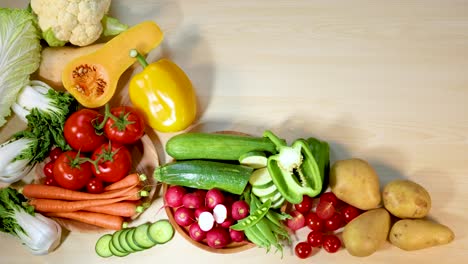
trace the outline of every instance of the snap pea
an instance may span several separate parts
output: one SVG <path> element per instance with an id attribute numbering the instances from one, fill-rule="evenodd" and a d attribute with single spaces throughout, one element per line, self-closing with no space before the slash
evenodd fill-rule
<path id="1" fill-rule="evenodd" d="M 270 245 L 274 245 L 277 249 L 279 244 L 277 238 L 274 234 L 270 227 L 269 223 L 268 225 L 268 220 L 265 219 L 267 218 L 262 218 L 256 225 L 260 231 L 261 235 L 267 240 Z"/>
<path id="2" fill-rule="evenodd" d="M 229 228 L 236 230 L 244 230 L 249 227 L 256 225 L 266 214 L 270 208 L 272 203 L 272 202 L 269 198 L 267 201 L 255 210 L 251 212 L 249 216 L 239 221 L 234 225 L 233 225 Z M 255 202 L 251 202 L 251 207 L 252 209 L 252 204 Z"/>
<path id="3" fill-rule="evenodd" d="M 271 246 L 260 234 L 260 232 L 256 226 L 252 226 L 250 227 L 245 229 L 244 232 L 247 238 L 253 243 L 262 248 L 266 248 L 268 253 L 269 249 L 270 251 Z"/>

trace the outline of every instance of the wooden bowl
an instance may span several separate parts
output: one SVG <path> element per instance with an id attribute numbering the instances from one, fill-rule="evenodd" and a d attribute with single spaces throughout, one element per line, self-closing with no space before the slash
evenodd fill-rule
<path id="1" fill-rule="evenodd" d="M 156 190 L 156 182 L 152 175 L 155 168 L 159 166 L 159 158 L 154 144 L 148 135 L 144 135 L 140 140 L 140 141 L 132 145 L 129 149 L 132 157 L 133 165 L 131 172 L 137 172 L 141 174 L 145 174 L 148 178 L 141 184 L 146 187 L 149 192 L 149 196 L 142 198 L 142 203 L 152 203 Z M 70 231 L 86 233 L 107 232 L 106 229 L 83 223 L 72 220 L 58 218 L 54 218 L 62 227 Z M 44 162 L 37 164 L 34 170 L 35 175 L 34 175 L 36 183 L 43 183 L 45 176 L 43 172 L 44 165 L 51 159 L 47 158 Z M 138 213 L 129 220 L 134 220 L 140 217 L 142 213 Z M 130 222 L 128 226 L 132 226 L 132 222 Z"/>
<path id="2" fill-rule="evenodd" d="M 205 241 L 198 242 L 192 239 L 189 234 L 189 227 L 183 227 L 178 224 L 177 223 L 174 218 L 174 212 L 175 212 L 174 208 L 170 208 L 169 206 L 166 206 L 165 209 L 167 215 L 170 222 L 176 230 L 184 239 L 188 241 L 193 245 L 201 249 L 214 253 L 225 254 L 229 254 L 241 252 L 247 250 L 256 246 L 256 245 L 248 241 L 238 242 L 232 242 L 223 248 L 217 249 L 211 247 L 207 245 Z M 163 194 L 163 198 L 169 186 L 163 182 L 162 186 Z"/>

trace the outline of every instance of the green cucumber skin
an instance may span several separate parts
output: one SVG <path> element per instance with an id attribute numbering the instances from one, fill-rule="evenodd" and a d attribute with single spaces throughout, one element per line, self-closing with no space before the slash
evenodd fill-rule
<path id="1" fill-rule="evenodd" d="M 171 185 L 178 185 L 193 188 L 209 190 L 216 188 L 231 193 L 239 195 L 243 192 L 253 171 L 253 168 L 241 165 L 229 164 L 220 162 L 203 160 L 191 160 L 189 161 L 178 161 L 166 164 L 155 169 L 154 174 L 155 179 L 161 182 Z"/>
<path id="2" fill-rule="evenodd" d="M 173 136 L 166 144 L 166 152 L 172 157 L 177 160 L 201 159 L 220 160 L 229 160 L 238 161 L 243 154 L 253 151 L 260 151 L 272 153 L 276 153 L 276 147 L 270 139 L 266 138 L 227 134 L 205 133 L 186 133 Z"/>

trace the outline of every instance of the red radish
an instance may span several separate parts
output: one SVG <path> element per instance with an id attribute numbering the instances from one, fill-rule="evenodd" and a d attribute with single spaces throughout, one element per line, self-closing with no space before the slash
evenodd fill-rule
<path id="1" fill-rule="evenodd" d="M 216 223 L 220 224 L 224 222 L 226 220 L 227 216 L 227 207 L 222 204 L 217 204 L 213 209 L 213 216 L 215 220 Z"/>
<path id="2" fill-rule="evenodd" d="M 291 219 L 287 219 L 286 221 L 286 225 L 293 231 L 295 231 L 305 226 L 305 218 L 303 214 L 296 210 L 292 211 L 291 210 L 290 214 L 292 217 Z"/>
<path id="3" fill-rule="evenodd" d="M 192 239 L 199 242 L 206 238 L 206 232 L 201 229 L 198 223 L 194 222 L 196 223 L 191 224 L 189 228 L 189 234 Z"/>
<path id="4" fill-rule="evenodd" d="M 336 210 L 332 202 L 326 201 L 320 201 L 317 206 L 316 208 L 316 212 L 317 216 L 323 220 L 326 220 L 332 217 L 332 216 L 336 211 Z"/>
<path id="5" fill-rule="evenodd" d="M 224 196 L 222 192 L 220 190 L 216 189 L 211 189 L 206 193 L 205 200 L 205 204 L 209 209 L 213 209 L 217 204 L 222 204 L 224 201 Z"/>
<path id="6" fill-rule="evenodd" d="M 230 236 L 232 241 L 236 242 L 240 242 L 244 241 L 245 237 L 245 235 L 243 231 L 241 231 L 230 229 L 229 232 Z"/>
<path id="7" fill-rule="evenodd" d="M 228 228 L 235 223 L 236 219 L 235 221 L 232 217 L 228 217 L 225 221 L 220 224 L 220 226 L 224 228 Z"/>
<path id="8" fill-rule="evenodd" d="M 174 213 L 174 218 L 178 225 L 179 224 L 181 226 L 188 226 L 192 224 L 195 220 L 194 215 L 194 211 L 191 209 L 183 207 L 178 207 Z"/>
<path id="9" fill-rule="evenodd" d="M 196 190 L 192 192 L 197 195 L 198 195 L 204 199 L 205 199 L 205 198 L 207 191 L 202 189 L 196 189 Z"/>
<path id="10" fill-rule="evenodd" d="M 187 193 L 182 197 L 183 206 L 189 208 L 194 209 L 202 207 L 204 204 L 204 198 L 194 193 Z"/>
<path id="11" fill-rule="evenodd" d="M 183 202 L 183 197 L 186 193 L 186 189 L 184 187 L 180 186 L 172 186 L 167 189 L 167 190 L 165 194 L 165 198 L 166 204 L 170 207 L 174 208 L 177 207 L 182 206 Z"/>
<path id="12" fill-rule="evenodd" d="M 245 201 L 241 200 L 239 201 L 237 201 L 232 204 L 231 211 L 232 218 L 235 220 L 240 220 L 248 216 L 249 214 L 249 206 Z"/>
<path id="13" fill-rule="evenodd" d="M 210 212 L 208 211 L 210 210 L 205 207 L 199 207 L 201 208 L 196 208 L 194 214 L 196 219 L 199 219 L 200 214 L 204 212 Z"/>
<path id="14" fill-rule="evenodd" d="M 213 248 L 222 248 L 229 244 L 231 242 L 231 238 L 229 233 L 227 229 L 220 227 L 215 227 L 206 233 L 206 240 L 208 245 Z"/>
<path id="15" fill-rule="evenodd" d="M 214 225 L 214 216 L 209 212 L 202 212 L 199 216 L 198 221 L 199 227 L 200 225 L 201 230 L 206 231 L 208 231 L 212 229 Z"/>

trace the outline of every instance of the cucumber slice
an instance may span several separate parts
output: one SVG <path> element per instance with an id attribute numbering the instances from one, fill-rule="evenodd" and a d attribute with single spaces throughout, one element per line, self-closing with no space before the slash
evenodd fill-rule
<path id="1" fill-rule="evenodd" d="M 265 203 L 268 199 L 272 200 L 272 204 L 273 204 L 279 200 L 281 197 L 282 199 L 282 195 L 279 191 L 275 191 L 277 192 L 274 192 L 270 195 L 269 196 L 259 197 L 259 198 L 262 203 Z"/>
<path id="2" fill-rule="evenodd" d="M 101 257 L 108 258 L 106 257 L 111 257 L 113 254 L 110 249 L 110 244 L 112 239 L 112 235 L 108 234 L 105 234 L 98 239 L 95 246 L 95 252 Z"/>
<path id="3" fill-rule="evenodd" d="M 119 243 L 120 245 L 126 253 L 127 252 L 132 253 L 136 251 L 132 249 L 134 248 L 131 248 L 127 241 L 127 233 L 130 232 L 130 229 L 124 229 L 120 234 L 118 240 L 119 238 Z"/>
<path id="4" fill-rule="evenodd" d="M 256 186 L 253 186 L 252 188 L 252 193 L 256 195 L 258 197 L 266 197 L 273 194 L 278 191 L 276 185 L 272 185 L 266 188 L 260 188 Z"/>
<path id="5" fill-rule="evenodd" d="M 272 208 L 276 209 L 281 207 L 284 204 L 285 200 L 285 199 L 282 195 L 281 198 L 273 203 L 272 204 L 271 208 Z"/>
<path id="6" fill-rule="evenodd" d="M 249 183 L 253 186 L 261 188 L 265 188 L 271 186 L 273 183 L 272 179 L 267 168 L 262 168 L 254 170 L 249 179 Z"/>
<path id="7" fill-rule="evenodd" d="M 120 251 L 121 252 L 126 252 L 124 248 L 120 245 L 119 237 L 120 235 L 124 230 L 119 230 L 113 233 L 111 242 L 116 250 Z"/>
<path id="8" fill-rule="evenodd" d="M 240 156 L 239 161 L 240 164 L 245 165 L 251 167 L 255 169 L 262 168 L 266 167 L 268 159 L 264 152 L 258 151 L 252 151 L 244 154 Z"/>
<path id="9" fill-rule="evenodd" d="M 131 248 L 135 251 L 140 251 L 146 249 L 135 243 L 133 236 L 134 237 L 135 228 L 131 228 L 127 234 L 126 235 L 126 241 Z"/>
<path id="10" fill-rule="evenodd" d="M 149 226 L 148 231 L 148 235 L 151 240 L 158 244 L 163 244 L 171 240 L 174 234 L 174 229 L 170 222 L 168 220 L 162 219 L 155 222 Z"/>
<path id="11" fill-rule="evenodd" d="M 111 242 L 110 244 L 109 242 L 109 248 L 113 255 L 120 257 L 123 257 L 128 255 L 130 253 L 126 252 L 122 252 L 118 250 L 113 246 L 115 245 Z"/>
<path id="12" fill-rule="evenodd" d="M 157 244 L 149 238 L 148 231 L 150 225 L 149 223 L 145 223 L 137 226 L 133 235 L 134 240 L 136 244 L 144 248 L 150 248 Z"/>

